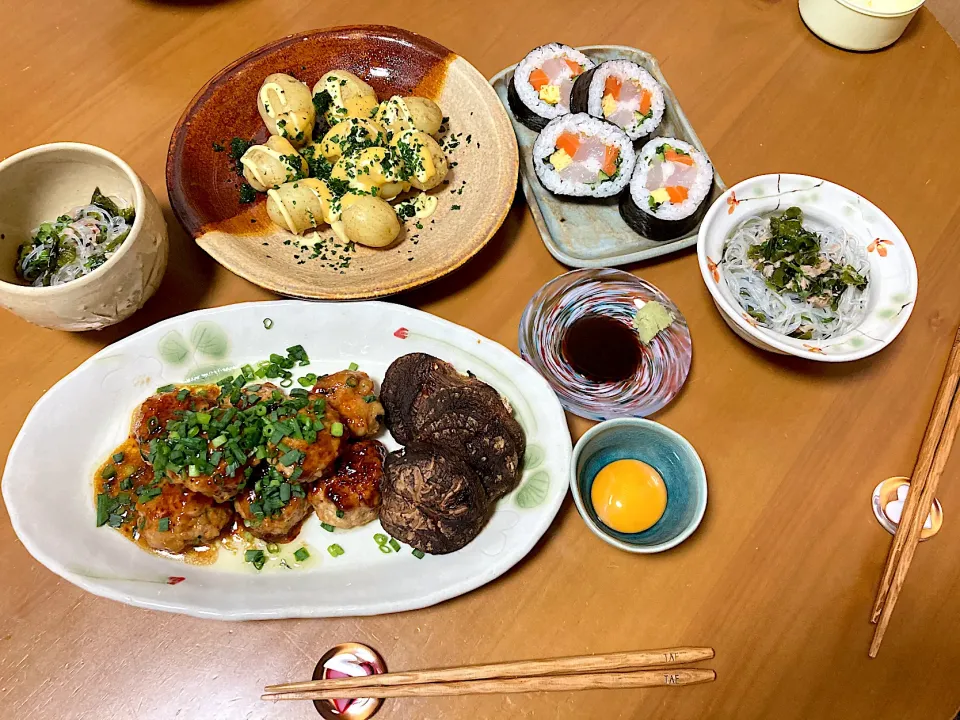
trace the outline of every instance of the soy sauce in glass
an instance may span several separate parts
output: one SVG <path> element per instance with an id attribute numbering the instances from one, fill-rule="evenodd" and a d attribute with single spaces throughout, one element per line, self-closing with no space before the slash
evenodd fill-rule
<path id="1" fill-rule="evenodd" d="M 629 325 L 612 316 L 599 314 L 589 314 L 575 320 L 566 331 L 561 342 L 562 353 L 565 360 L 577 372 L 593 382 L 620 382 L 635 376 L 642 362 L 642 350 L 635 330 Z"/>

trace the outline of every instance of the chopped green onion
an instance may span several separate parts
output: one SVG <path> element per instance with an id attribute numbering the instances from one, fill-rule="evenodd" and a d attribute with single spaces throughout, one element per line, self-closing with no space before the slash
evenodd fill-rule
<path id="1" fill-rule="evenodd" d="M 170 520 L 167 516 L 158 520 L 158 530 L 161 532 L 165 532 L 169 531 Z"/>
<path id="2" fill-rule="evenodd" d="M 116 467 L 112 465 L 107 465 L 100 474 L 103 479 L 109 479 L 113 478 L 116 474 Z"/>
<path id="3" fill-rule="evenodd" d="M 295 559 L 299 562 L 303 562 L 310 557 L 309 552 L 306 547 L 302 547 L 294 552 Z"/>
<path id="4" fill-rule="evenodd" d="M 334 532 L 335 529 L 334 526 L 324 522 L 321 522 L 321 527 L 325 530 L 329 532 Z"/>
<path id="5" fill-rule="evenodd" d="M 381 533 L 378 533 L 373 536 L 375 541 L 378 545 L 382 545 L 388 542 L 388 538 L 386 535 Z"/>
<path id="6" fill-rule="evenodd" d="M 220 434 L 212 440 L 211 444 L 213 448 L 218 448 L 224 445 L 228 440 L 227 436 L 223 434 Z"/>
<path id="7" fill-rule="evenodd" d="M 413 549 L 412 554 L 419 559 L 423 559 L 424 555 L 424 554 L 421 550 L 417 549 Z"/>
<path id="8" fill-rule="evenodd" d="M 402 548 L 401 547 L 400 543 L 395 539 L 390 537 L 389 544 L 393 549 L 394 551 L 398 552 Z"/>
<path id="9" fill-rule="evenodd" d="M 122 452 L 118 452 L 112 456 L 112 459 L 114 463 L 119 463 L 123 461 L 124 459 L 124 453 Z"/>
<path id="10" fill-rule="evenodd" d="M 345 384 L 349 387 L 354 388 L 352 387 L 357 387 L 358 383 L 357 379 L 353 377 L 348 377 Z"/>
<path id="11" fill-rule="evenodd" d="M 263 320 L 263 324 L 264 328 L 268 330 L 272 328 L 274 324 L 274 322 L 272 319 L 268 317 Z"/>
<path id="12" fill-rule="evenodd" d="M 351 362 L 348 367 L 348 370 L 352 372 L 357 370 L 359 369 L 359 365 L 355 362 Z"/>
<path id="13" fill-rule="evenodd" d="M 292 378 L 284 378 L 284 379 L 280 381 L 279 385 L 281 386 L 279 387 L 287 388 L 292 386 L 293 382 Z"/>
<path id="14" fill-rule="evenodd" d="M 280 465 L 290 466 L 295 464 L 300 461 L 302 454 L 299 450 L 291 450 L 281 456 L 278 461 Z"/>
<path id="15" fill-rule="evenodd" d="M 111 497 L 105 493 L 97 494 L 96 519 L 96 526 L 99 527 L 107 523 L 109 517 L 112 511 L 117 505 L 116 499 Z"/>
<path id="16" fill-rule="evenodd" d="M 159 394 L 167 393 L 173 391 L 176 387 L 172 384 L 170 384 L 157 388 L 156 392 Z"/>
<path id="17" fill-rule="evenodd" d="M 338 544 L 331 544 L 327 549 L 330 555 L 335 558 L 340 556 L 345 553 L 344 549 Z"/>
<path id="18" fill-rule="evenodd" d="M 309 379 L 309 376 L 305 376 L 297 379 L 297 381 L 303 388 L 309 387 L 315 383 Z"/>
<path id="19" fill-rule="evenodd" d="M 344 516 L 344 511 L 340 509 L 337 509 L 336 512 L 336 517 L 341 518 L 345 517 Z"/>
<path id="20" fill-rule="evenodd" d="M 203 412 L 201 413 L 197 413 L 195 417 L 198 423 L 203 426 L 209 424 L 211 420 L 211 414 Z"/>
<path id="21" fill-rule="evenodd" d="M 189 397 L 190 393 L 189 389 L 183 388 L 177 393 L 176 397 L 178 401 L 182 401 Z"/>
<path id="22" fill-rule="evenodd" d="M 243 376 L 249 379 L 253 379 L 255 375 L 254 369 L 250 364 L 246 364 L 241 367 L 241 372 Z"/>
<path id="23" fill-rule="evenodd" d="M 279 553 L 280 549 L 279 545 L 275 543 L 269 543 L 266 547 L 268 552 L 271 554 L 275 554 Z"/>
<path id="24" fill-rule="evenodd" d="M 191 464 L 188 468 L 188 473 L 189 477 L 197 477 L 201 474 L 199 469 L 197 465 Z"/>
<path id="25" fill-rule="evenodd" d="M 377 396 L 373 394 L 365 396 L 363 398 L 366 403 L 371 403 L 376 401 L 377 400 Z"/>
<path id="26" fill-rule="evenodd" d="M 266 557 L 262 550 L 256 549 L 245 550 L 244 558 L 245 562 L 251 563 L 259 572 L 266 562 Z"/>
<path id="27" fill-rule="evenodd" d="M 344 428 L 342 423 L 338 422 L 334 422 L 331 426 L 330 431 L 331 435 L 335 437 L 341 437 L 344 432 Z"/>

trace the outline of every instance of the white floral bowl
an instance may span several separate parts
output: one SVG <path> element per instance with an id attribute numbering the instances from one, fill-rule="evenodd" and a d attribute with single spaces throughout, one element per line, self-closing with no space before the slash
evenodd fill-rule
<path id="1" fill-rule="evenodd" d="M 874 205 L 853 191 L 825 180 L 803 175 L 771 174 L 748 179 L 727 190 L 708 211 L 700 228 L 697 247 L 699 265 L 704 282 L 724 320 L 738 336 L 762 350 L 825 362 L 842 362 L 860 359 L 876 353 L 891 343 L 908 321 L 917 297 L 918 276 L 915 260 L 906 239 L 890 218 Z M 870 279 L 868 309 L 864 320 L 850 332 L 825 340 L 803 340 L 791 338 L 763 328 L 744 311 L 723 280 L 720 268 L 725 243 L 738 226 L 747 218 L 783 210 L 792 206 L 800 207 L 814 229 L 828 225 L 842 227 L 864 245 L 870 265 Z"/>
<path id="2" fill-rule="evenodd" d="M 112 153 L 92 145 L 60 141 L 27 149 L 0 162 L 0 305 L 30 322 L 49 328 L 72 331 L 99 329 L 126 319 L 142 306 L 158 288 L 166 267 L 168 252 L 167 229 L 160 206 L 150 189 L 125 162 Z M 96 186 L 106 195 L 120 196 L 135 207 L 136 217 L 129 236 L 104 264 L 87 275 L 64 284 L 46 287 L 32 287 L 18 280 L 14 270 L 19 244 L 28 240 L 36 227 L 87 203 Z"/>

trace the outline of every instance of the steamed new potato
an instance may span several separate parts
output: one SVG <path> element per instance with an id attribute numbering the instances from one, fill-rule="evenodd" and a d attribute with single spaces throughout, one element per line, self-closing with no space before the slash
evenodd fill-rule
<path id="1" fill-rule="evenodd" d="M 332 162 L 336 162 L 342 155 L 346 154 L 363 142 L 384 143 L 386 136 L 386 129 L 378 123 L 368 119 L 358 118 L 349 118 L 334 125 L 325 135 L 318 149 L 325 158 Z"/>
<path id="2" fill-rule="evenodd" d="M 258 110 L 271 135 L 277 135 L 288 139 L 293 146 L 299 148 L 311 141 L 315 119 L 315 110 L 310 91 L 305 84 L 286 74 L 276 73 L 268 76 L 262 84 L 258 93 Z"/>
<path id="3" fill-rule="evenodd" d="M 252 187 L 260 193 L 306 175 L 308 169 L 307 164 L 288 140 L 279 136 L 271 135 L 263 145 L 252 145 L 240 159 L 243 170 L 243 176 Z"/>
<path id="4" fill-rule="evenodd" d="M 439 133 L 443 117 L 440 107 L 434 102 L 427 98 L 413 96 L 404 98 L 404 100 L 415 128 L 432 136 L 436 137 Z"/>
<path id="5" fill-rule="evenodd" d="M 333 70 L 323 75 L 313 88 L 313 95 L 326 91 L 330 97 L 330 103 L 324 114 L 327 124 L 334 125 L 344 119 L 351 117 L 362 118 L 370 118 L 377 105 L 376 93 L 372 87 L 356 75 L 346 70 Z"/>
<path id="6" fill-rule="evenodd" d="M 274 189 L 268 190 L 267 211 L 270 218 L 277 225 L 295 234 L 300 234 L 330 220 L 334 203 L 333 195 L 325 182 L 315 178 L 308 178 L 286 183 Z"/>
<path id="7" fill-rule="evenodd" d="M 377 197 L 367 196 L 359 196 L 342 213 L 343 230 L 348 239 L 358 244 L 380 248 L 388 246 L 394 242 L 400 233 L 400 224 L 395 211 L 386 201 Z"/>
<path id="8" fill-rule="evenodd" d="M 380 198 L 391 199 L 409 187 L 402 176 L 399 161 L 389 149 L 381 147 L 368 147 L 340 158 L 334 166 L 331 175 L 335 179 L 347 181 L 351 189 L 359 193 L 371 194 L 376 187 L 376 193 Z"/>
<path id="9" fill-rule="evenodd" d="M 434 102 L 426 98 L 412 96 L 408 97 L 393 96 L 379 104 L 374 118 L 391 132 L 394 136 L 409 130 L 417 130 L 432 135 L 438 134 L 442 123 L 442 111 Z"/>
<path id="10" fill-rule="evenodd" d="M 404 163 L 410 171 L 409 183 L 415 188 L 426 191 L 437 187 L 445 178 L 449 169 L 446 157 L 442 149 L 435 139 L 422 131 L 408 130 L 396 137 L 392 143 L 397 149 Z"/>
<path id="11" fill-rule="evenodd" d="M 321 77 L 312 90 L 294 77 L 279 73 L 266 77 L 258 94 L 258 110 L 272 136 L 262 145 L 251 146 L 240 160 L 244 177 L 254 190 L 267 192 L 267 213 L 274 224 L 298 235 L 328 223 L 340 240 L 376 248 L 388 247 L 400 236 L 402 224 L 390 201 L 412 188 L 424 191 L 413 200 L 416 219 L 430 216 L 438 201 L 424 192 L 441 185 L 450 170 L 447 158 L 437 140 L 443 120 L 441 108 L 429 98 L 393 96 L 380 103 L 372 86 L 347 70 L 332 70 Z M 331 127 L 321 136 L 313 137 L 318 108 L 325 108 L 322 119 Z M 410 218 L 409 206 L 405 204 L 402 215 Z"/>

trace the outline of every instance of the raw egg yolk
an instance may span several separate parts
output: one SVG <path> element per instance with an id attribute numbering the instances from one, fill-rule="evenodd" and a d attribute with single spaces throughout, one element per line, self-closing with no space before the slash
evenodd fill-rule
<path id="1" fill-rule="evenodd" d="M 613 530 L 624 533 L 637 533 L 648 529 L 657 523 L 664 513 L 667 502 L 667 493 L 664 481 L 656 469 L 644 462 L 633 459 L 623 459 L 611 463 L 602 468 L 593 481 L 591 496 L 594 508 L 601 521 Z"/>

